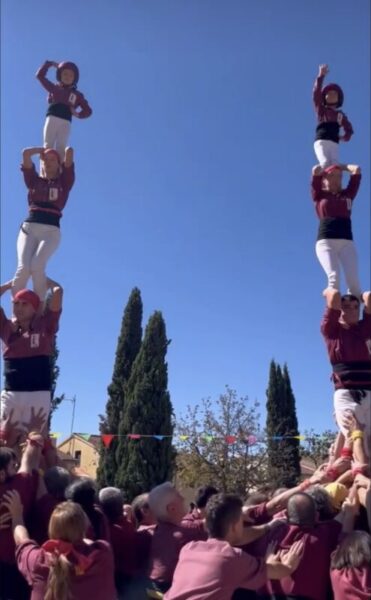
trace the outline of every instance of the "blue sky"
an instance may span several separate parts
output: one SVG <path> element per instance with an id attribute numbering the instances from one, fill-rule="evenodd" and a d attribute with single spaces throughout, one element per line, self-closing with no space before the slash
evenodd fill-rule
<path id="1" fill-rule="evenodd" d="M 309 193 L 310 170 L 315 161 L 312 146 L 315 124 L 310 92 L 320 62 L 330 64 L 329 81 L 337 81 L 345 91 L 344 109 L 356 130 L 350 143 L 341 145 L 341 161 L 361 164 L 364 176 L 353 214 L 353 228 L 360 259 L 360 274 L 364 289 L 370 286 L 370 42 L 368 1 L 316 0 L 309 2 L 265 0 L 65 0 L 62 11 L 51 1 L 3 0 L 1 7 L 2 46 L 1 61 L 1 280 L 11 279 L 16 267 L 16 241 L 19 225 L 26 214 L 26 192 L 19 168 L 22 147 L 41 144 L 47 95 L 33 75 L 44 60 L 72 60 L 80 66 L 80 87 L 94 110 L 92 118 L 74 122 L 70 142 L 75 149 L 77 178 L 62 220 L 62 243 L 50 263 L 49 273 L 65 287 L 65 304 L 59 337 L 61 373 L 57 392 L 77 397 L 75 431 L 98 432 L 98 414 L 104 411 L 122 313 L 132 288 L 137 285 L 142 291 L 145 321 L 156 308 L 163 311 L 171 344 L 168 352 L 169 386 L 176 415 L 205 396 L 217 397 L 226 384 L 264 405 L 270 359 L 288 363 L 297 404 L 300 429 L 313 428 L 319 432 L 332 426 L 332 390 L 329 364 L 318 328 L 324 303 L 320 294 L 326 282 L 314 252 L 317 223 Z M 69 434 L 72 404 L 66 402 L 53 419 L 52 430 Z M 9 311 L 9 298 L 3 304 Z"/>

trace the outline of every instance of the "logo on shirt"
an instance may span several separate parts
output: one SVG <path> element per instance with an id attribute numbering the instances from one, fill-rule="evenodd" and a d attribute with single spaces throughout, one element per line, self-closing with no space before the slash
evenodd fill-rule
<path id="1" fill-rule="evenodd" d="M 30 341 L 30 347 L 33 348 L 38 348 L 40 344 L 40 334 L 38 333 L 33 333 L 35 334 L 31 334 Z"/>
<path id="2" fill-rule="evenodd" d="M 58 188 L 52 187 L 50 187 L 49 190 L 49 201 L 56 201 L 58 198 Z"/>
<path id="3" fill-rule="evenodd" d="M 366 342 L 365 341 L 368 351 L 368 352 L 371 356 L 371 339 L 367 339 Z"/>
<path id="4" fill-rule="evenodd" d="M 74 105 L 77 99 L 77 97 L 75 93 L 71 93 L 68 98 L 69 103 L 73 105 Z"/>

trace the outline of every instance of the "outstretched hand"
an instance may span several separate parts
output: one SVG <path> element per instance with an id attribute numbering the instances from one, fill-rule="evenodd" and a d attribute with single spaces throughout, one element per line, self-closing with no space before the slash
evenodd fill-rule
<path id="1" fill-rule="evenodd" d="M 281 551 L 279 555 L 281 563 L 290 568 L 291 572 L 296 570 L 302 558 L 304 550 L 304 542 L 301 540 L 299 540 L 290 547 L 288 551 Z"/>
<path id="2" fill-rule="evenodd" d="M 329 72 L 329 68 L 327 64 L 321 64 L 319 67 L 319 76 L 322 76 L 320 77 L 327 75 Z"/>
<path id="3" fill-rule="evenodd" d="M 23 506 L 18 491 L 14 490 L 10 490 L 4 494 L 2 498 L 1 505 L 5 507 L 9 514 L 13 522 L 18 522 L 23 520 Z"/>

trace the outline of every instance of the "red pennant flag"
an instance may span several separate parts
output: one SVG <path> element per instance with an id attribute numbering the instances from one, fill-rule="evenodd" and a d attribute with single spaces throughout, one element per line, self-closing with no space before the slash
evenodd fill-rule
<path id="1" fill-rule="evenodd" d="M 236 436 L 227 436 L 226 435 L 225 440 L 228 444 L 232 444 L 236 442 Z"/>
<path id="2" fill-rule="evenodd" d="M 101 436 L 103 444 L 106 448 L 110 448 L 109 447 L 112 441 L 115 436 L 112 434 L 104 434 Z"/>
<path id="3" fill-rule="evenodd" d="M 141 437 L 141 435 L 139 434 L 128 434 L 128 438 L 133 440 L 140 439 Z"/>

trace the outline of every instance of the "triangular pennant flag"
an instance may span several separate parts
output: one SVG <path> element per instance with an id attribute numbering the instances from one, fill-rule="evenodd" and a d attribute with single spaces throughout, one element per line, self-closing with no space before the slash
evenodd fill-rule
<path id="1" fill-rule="evenodd" d="M 283 436 L 272 436 L 271 439 L 277 441 L 281 441 L 283 438 Z"/>
<path id="2" fill-rule="evenodd" d="M 90 437 L 91 437 L 89 433 L 79 433 L 78 435 L 87 441 L 88 441 Z"/>
<path id="3" fill-rule="evenodd" d="M 212 441 L 214 439 L 212 435 L 203 435 L 202 438 L 203 439 L 208 442 Z"/>
<path id="4" fill-rule="evenodd" d="M 247 438 L 247 441 L 248 445 L 254 445 L 257 441 L 257 437 L 253 435 L 249 435 Z"/>
<path id="5" fill-rule="evenodd" d="M 235 437 L 237 436 L 228 435 L 230 436 L 225 436 L 225 440 L 227 444 L 233 444 L 235 443 L 237 438 Z"/>
<path id="6" fill-rule="evenodd" d="M 115 436 L 112 434 L 104 434 L 101 436 L 103 444 L 106 448 L 110 448 L 109 447 L 112 441 Z"/>
<path id="7" fill-rule="evenodd" d="M 52 438 L 57 438 L 61 436 L 61 433 L 53 432 L 54 433 L 49 433 L 49 437 Z"/>
<path id="8" fill-rule="evenodd" d="M 179 435 L 179 439 L 182 441 L 184 441 L 188 440 L 190 436 L 186 435 Z"/>
<path id="9" fill-rule="evenodd" d="M 304 440 L 307 438 L 303 435 L 297 435 L 299 436 L 294 436 L 295 439 L 300 440 Z"/>
<path id="10" fill-rule="evenodd" d="M 141 435 L 139 434 L 128 434 L 128 438 L 133 440 L 140 439 L 141 437 Z"/>
<path id="11" fill-rule="evenodd" d="M 165 436 L 163 435 L 154 435 L 153 437 L 158 440 L 162 441 L 163 440 Z"/>

